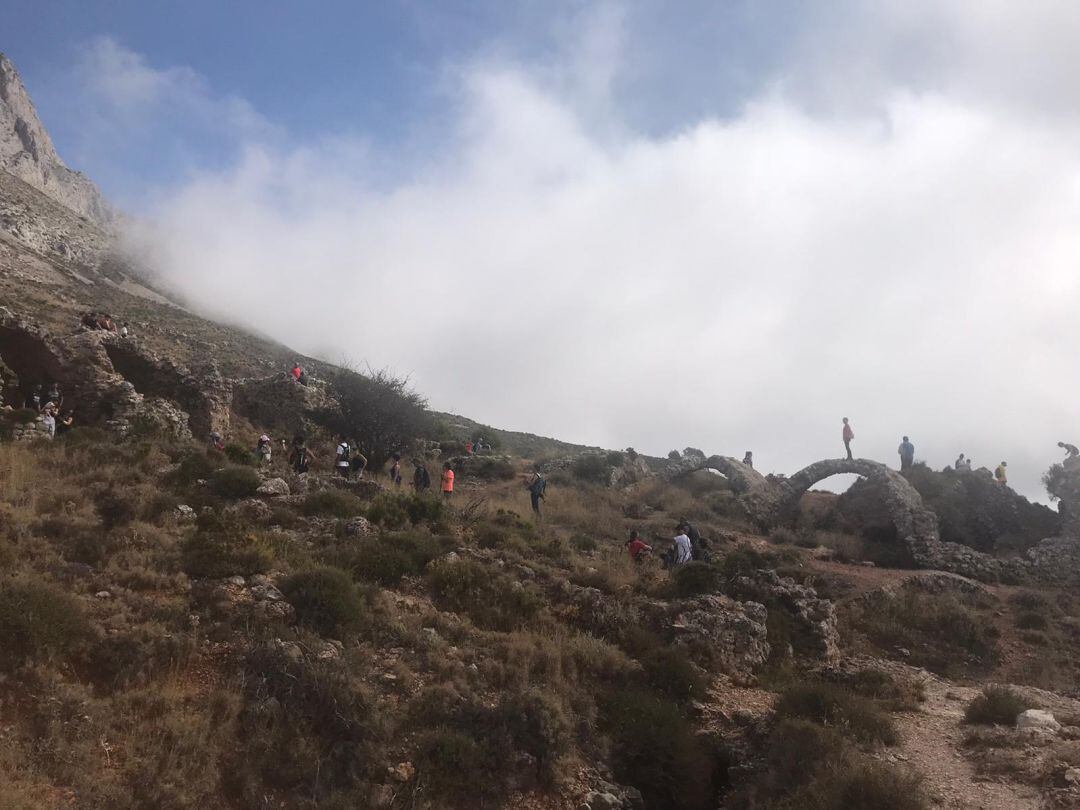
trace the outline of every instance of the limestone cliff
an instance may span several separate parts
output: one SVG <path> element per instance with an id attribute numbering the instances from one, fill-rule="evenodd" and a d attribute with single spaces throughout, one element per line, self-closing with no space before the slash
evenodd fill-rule
<path id="1" fill-rule="evenodd" d="M 67 167 L 58 154 L 48 132 L 38 117 L 35 107 L 14 65 L 4 54 L 0 53 L 0 168 L 41 191 L 54 200 L 103 228 L 110 229 L 115 219 L 115 214 L 102 197 L 100 191 L 86 176 Z"/>

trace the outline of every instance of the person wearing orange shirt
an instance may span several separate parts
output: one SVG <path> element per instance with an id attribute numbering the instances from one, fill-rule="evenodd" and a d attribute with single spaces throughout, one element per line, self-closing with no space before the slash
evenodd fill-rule
<path id="1" fill-rule="evenodd" d="M 445 499 L 449 500 L 453 494 L 455 474 L 450 463 L 450 462 L 444 463 L 442 478 L 442 492 Z"/>

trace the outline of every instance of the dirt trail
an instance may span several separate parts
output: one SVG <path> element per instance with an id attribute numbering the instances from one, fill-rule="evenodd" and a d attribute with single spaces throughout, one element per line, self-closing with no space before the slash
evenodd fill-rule
<path id="1" fill-rule="evenodd" d="M 926 682 L 926 699 L 918 712 L 894 715 L 902 736 L 902 745 L 881 755 L 883 759 L 890 760 L 894 758 L 912 766 L 925 778 L 928 792 L 939 807 L 969 810 L 1036 810 L 1044 805 L 1040 793 L 1033 787 L 1002 781 L 988 781 L 975 773 L 972 764 L 962 755 L 962 741 L 966 731 L 963 721 L 964 706 L 979 692 L 977 688 L 957 686 L 931 676 Z"/>

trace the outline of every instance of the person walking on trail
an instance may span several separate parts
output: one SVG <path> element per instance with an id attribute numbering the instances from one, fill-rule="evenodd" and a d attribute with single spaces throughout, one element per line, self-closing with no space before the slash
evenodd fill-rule
<path id="1" fill-rule="evenodd" d="M 915 449 L 908 436 L 903 436 L 902 441 L 898 448 L 898 452 L 901 464 L 900 469 L 903 473 L 913 466 Z"/>
<path id="2" fill-rule="evenodd" d="M 368 463 L 368 459 L 362 452 L 358 441 L 354 438 L 352 444 L 351 462 L 350 463 L 351 471 L 358 480 L 362 480 Z"/>
<path id="3" fill-rule="evenodd" d="M 335 465 L 339 475 L 348 480 L 350 476 L 350 470 L 352 449 L 342 434 L 336 449 L 335 456 L 336 460 Z"/>
<path id="4" fill-rule="evenodd" d="M 413 481 L 414 490 L 418 493 L 426 492 L 430 487 L 431 481 L 429 472 L 424 464 L 419 460 L 413 459 L 414 468 Z"/>
<path id="5" fill-rule="evenodd" d="M 842 417 L 842 439 L 845 447 L 847 460 L 852 460 L 853 456 L 850 445 L 852 440 L 854 439 L 854 433 L 849 421 L 848 417 Z"/>
<path id="6" fill-rule="evenodd" d="M 450 500 L 453 494 L 455 475 L 450 462 L 445 462 L 443 466 L 443 471 L 441 479 L 441 489 L 444 499 Z"/>
<path id="7" fill-rule="evenodd" d="M 258 440 L 256 450 L 256 460 L 261 465 L 270 465 L 272 458 L 272 442 L 270 438 L 267 434 L 262 434 Z"/>
<path id="8" fill-rule="evenodd" d="M 292 449 L 289 454 L 288 461 L 294 472 L 298 474 L 303 474 L 308 472 L 311 458 L 310 453 L 306 445 L 306 440 L 303 435 L 299 434 L 294 437 Z"/>
<path id="9" fill-rule="evenodd" d="M 1007 485 L 1007 461 L 1002 461 L 995 470 L 994 477 L 997 482 L 1002 485 Z"/>
<path id="10" fill-rule="evenodd" d="M 389 471 L 389 476 L 391 481 L 395 487 L 400 487 L 402 481 L 401 470 L 401 462 L 400 455 L 396 454 L 393 457 L 393 463 Z"/>
<path id="11" fill-rule="evenodd" d="M 676 566 L 688 563 L 693 560 L 693 555 L 690 537 L 684 531 L 674 537 L 672 552 L 672 565 Z"/>
<path id="12" fill-rule="evenodd" d="M 1070 459 L 1075 457 L 1080 456 L 1080 450 L 1075 445 L 1064 442 L 1058 442 L 1057 446 L 1066 451 L 1066 459 Z"/>
<path id="13" fill-rule="evenodd" d="M 641 564 L 654 549 L 643 541 L 636 530 L 630 531 L 630 537 L 626 543 L 627 550 L 632 561 Z"/>
<path id="14" fill-rule="evenodd" d="M 540 502 L 545 497 L 546 491 L 546 481 L 538 471 L 534 471 L 532 478 L 527 486 L 530 494 L 532 509 L 537 516 L 541 515 Z"/>
<path id="15" fill-rule="evenodd" d="M 744 464 L 753 469 L 753 456 L 752 451 L 747 450 L 745 453 L 742 462 Z"/>

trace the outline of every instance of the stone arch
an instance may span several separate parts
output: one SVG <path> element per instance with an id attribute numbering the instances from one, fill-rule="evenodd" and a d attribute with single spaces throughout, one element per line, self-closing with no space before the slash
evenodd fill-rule
<path id="1" fill-rule="evenodd" d="M 68 376 L 60 359 L 47 344 L 44 338 L 27 329 L 0 325 L 0 361 L 15 374 L 19 384 L 17 388 L 4 392 L 14 405 L 21 406 L 22 400 L 32 386 L 49 382 L 66 383 Z"/>

